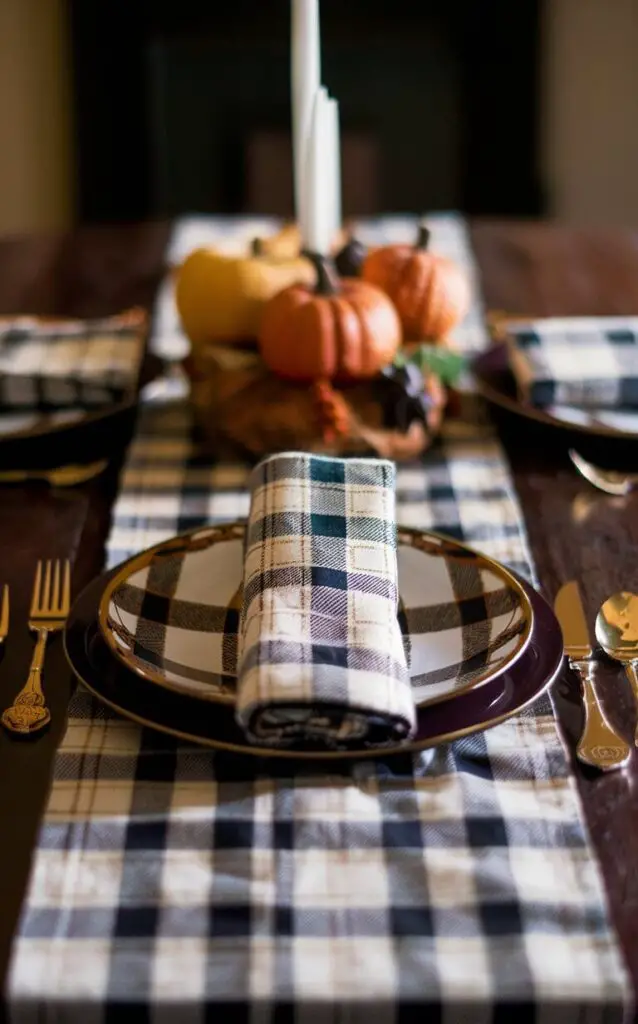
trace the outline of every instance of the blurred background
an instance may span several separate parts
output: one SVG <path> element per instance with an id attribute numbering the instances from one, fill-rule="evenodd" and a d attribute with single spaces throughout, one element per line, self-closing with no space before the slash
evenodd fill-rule
<path id="1" fill-rule="evenodd" d="M 638 1 L 628 0 L 321 0 L 324 82 L 341 103 L 344 215 L 447 209 L 488 216 L 550 216 L 570 221 L 638 225 Z M 288 0 L 154 0 L 0 0 L 0 233 L 56 229 L 87 221 L 118 221 L 169 216 L 189 212 L 292 214 Z"/>

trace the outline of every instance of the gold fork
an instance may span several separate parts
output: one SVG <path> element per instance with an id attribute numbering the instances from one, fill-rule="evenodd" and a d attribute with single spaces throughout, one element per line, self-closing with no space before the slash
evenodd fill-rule
<path id="1" fill-rule="evenodd" d="M 50 712 L 46 705 L 41 683 L 43 666 L 48 635 L 62 630 L 70 609 L 70 564 L 66 560 L 63 564 L 58 560 L 54 563 L 47 561 L 43 571 L 43 561 L 38 562 L 34 583 L 28 628 L 38 635 L 27 681 L 11 706 L 3 712 L 1 722 L 10 731 L 22 734 L 28 734 L 38 731 L 50 722 Z"/>

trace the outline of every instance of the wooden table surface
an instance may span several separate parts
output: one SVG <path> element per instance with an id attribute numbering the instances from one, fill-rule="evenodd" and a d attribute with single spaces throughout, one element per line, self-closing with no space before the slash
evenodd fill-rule
<path id="1" fill-rule="evenodd" d="M 638 494 L 621 500 L 597 493 L 577 477 L 555 435 L 527 436 L 510 421 L 502 431 L 526 522 L 537 573 L 545 596 L 551 601 L 562 582 L 578 577 L 591 621 L 603 599 L 616 589 L 638 589 Z M 533 315 L 638 314 L 638 232 L 596 229 L 576 230 L 548 224 L 484 221 L 472 223 L 472 241 L 478 260 L 486 306 Z M 165 269 L 163 259 L 170 226 L 162 223 L 133 226 L 83 228 L 63 237 L 0 239 L 0 314 L 28 313 L 100 316 L 137 304 L 149 307 Z M 36 558 L 70 556 L 74 559 L 73 589 L 77 592 L 99 571 L 117 477 L 116 463 L 104 476 L 80 488 L 56 492 L 40 485 L 0 487 L 0 582 L 10 583 L 13 623 L 0 668 L 0 705 L 8 705 L 25 680 L 32 648 L 24 623 Z M 30 866 L 30 858 L 46 798 L 53 755 L 64 732 L 66 705 L 72 684 L 59 642 L 53 644 L 47 664 L 53 727 L 35 742 L 22 742 L 0 733 L 0 908 L 0 977 L 4 973 Z M 638 757 L 626 771 L 605 776 L 574 766 L 592 839 L 602 866 L 612 917 L 638 988 Z M 611 719 L 631 738 L 636 716 L 629 686 L 616 667 L 603 664 L 600 674 Z M 576 683 L 566 671 L 554 690 L 561 724 L 570 752 L 581 720 Z"/>

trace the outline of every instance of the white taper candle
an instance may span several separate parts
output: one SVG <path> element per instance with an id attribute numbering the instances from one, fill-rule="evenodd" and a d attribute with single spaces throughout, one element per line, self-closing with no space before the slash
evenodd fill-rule
<path id="1" fill-rule="evenodd" d="M 327 162 L 329 143 L 328 139 L 329 129 L 328 99 L 326 89 L 321 86 L 317 91 L 313 107 L 308 152 L 307 172 L 305 176 L 306 191 L 303 204 L 307 215 L 307 222 L 302 233 L 302 243 L 304 248 L 325 255 L 329 252 L 331 240 L 331 218 L 330 199 L 331 181 L 330 168 Z"/>
<path id="2" fill-rule="evenodd" d="M 304 206 L 308 192 L 305 176 L 308 163 L 307 159 L 315 96 L 320 85 L 321 71 L 319 13 L 318 0 L 291 0 L 291 77 L 293 164 L 295 213 L 303 238 L 307 234 L 308 220 Z"/>
<path id="3" fill-rule="evenodd" d="M 342 215 L 341 192 L 341 161 L 340 142 L 339 105 L 337 99 L 329 98 L 327 102 L 327 130 L 328 152 L 326 162 L 326 172 L 330 178 L 329 200 L 330 214 L 329 220 L 331 243 L 335 242 L 341 226 Z"/>

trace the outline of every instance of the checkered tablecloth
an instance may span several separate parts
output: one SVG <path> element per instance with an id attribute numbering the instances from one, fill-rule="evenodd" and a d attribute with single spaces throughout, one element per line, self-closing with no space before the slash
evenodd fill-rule
<path id="1" fill-rule="evenodd" d="M 547 700 L 494 729 L 438 748 L 435 754 L 298 770 L 282 762 L 260 762 L 198 749 L 123 721 L 79 692 L 71 705 L 68 732 L 56 759 L 54 783 L 39 840 L 11 967 L 7 999 L 15 1022 L 47 1021 L 100 1024 L 135 1009 L 130 1019 L 193 1024 L 210 1020 L 310 1024 L 403 1024 L 433 1020 L 451 1024 L 524 1021 L 600 1024 L 619 1021 L 631 998 L 617 943 L 608 923 L 601 875 L 587 840 L 577 794 Z M 188 407 L 179 402 L 170 407 L 150 406 L 142 416 L 121 480 L 109 544 L 109 564 L 190 526 L 247 514 L 246 466 L 208 463 L 194 448 Z M 532 572 L 518 507 L 504 455 L 488 423 L 447 424 L 442 445 L 397 473 L 398 521 L 464 539 L 528 575 Z M 236 243 L 268 228 L 261 223 L 194 220 L 177 225 L 173 248 L 175 258 L 195 244 L 232 235 Z M 464 226 L 456 216 L 431 217 L 432 246 L 474 269 Z M 181 345 L 167 283 L 157 303 L 156 349 L 175 354 Z M 412 239 L 414 222 L 395 217 L 365 226 L 365 238 Z M 478 301 L 457 337 L 466 352 L 486 343 Z"/>

